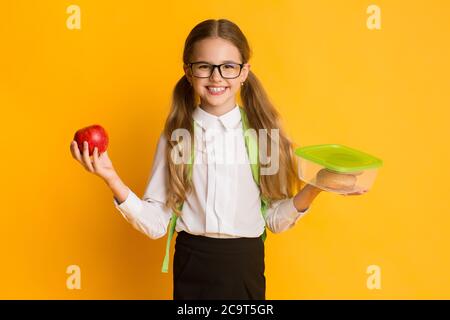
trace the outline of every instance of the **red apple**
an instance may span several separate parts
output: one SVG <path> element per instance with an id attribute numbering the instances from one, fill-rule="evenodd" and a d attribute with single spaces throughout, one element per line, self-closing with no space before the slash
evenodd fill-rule
<path id="1" fill-rule="evenodd" d="M 83 142 L 87 140 L 89 147 L 89 155 L 92 155 L 95 147 L 97 147 L 99 154 L 107 150 L 108 143 L 109 139 L 106 130 L 101 126 L 96 124 L 78 130 L 74 135 L 74 139 L 77 143 L 79 149 L 82 154 L 83 150 Z"/>

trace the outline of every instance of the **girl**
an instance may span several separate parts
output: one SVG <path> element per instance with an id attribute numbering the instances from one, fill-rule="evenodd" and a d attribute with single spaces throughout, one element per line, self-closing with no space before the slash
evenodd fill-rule
<path id="1" fill-rule="evenodd" d="M 265 299 L 266 284 L 265 280 L 264 243 L 261 239 L 266 227 L 274 233 L 280 233 L 292 227 L 308 210 L 313 200 L 322 190 L 308 184 L 300 190 L 300 182 L 297 178 L 297 168 L 291 142 L 280 127 L 279 115 L 269 100 L 264 89 L 250 68 L 250 49 L 246 38 L 237 25 L 226 19 L 214 20 L 202 21 L 191 31 L 186 40 L 183 54 L 184 74 L 175 86 L 171 110 L 159 139 L 152 170 L 143 199 L 139 199 L 134 192 L 125 185 L 116 172 L 105 150 L 100 156 L 96 148 L 91 160 L 86 141 L 81 155 L 75 142 L 71 146 L 72 155 L 90 172 L 100 176 L 112 190 L 114 204 L 128 222 L 154 240 L 164 236 L 168 230 L 169 222 L 176 222 L 175 230 L 178 234 L 176 239 L 173 272 L 173 299 Z M 238 157 L 249 158 L 242 127 L 246 124 L 260 134 L 261 130 L 278 129 L 278 139 L 267 133 L 268 143 L 276 141 L 278 169 L 274 174 L 260 175 L 258 179 L 248 162 L 218 163 L 219 155 L 228 154 L 234 161 Z M 175 163 L 173 154 L 190 155 L 195 159 L 191 168 L 187 162 Z M 173 141 L 172 134 L 178 129 L 184 129 L 190 138 L 183 142 Z M 234 143 L 222 143 L 230 131 L 237 131 Z M 242 101 L 242 107 L 236 101 L 238 93 Z M 261 211 L 264 204 L 268 204 L 263 215 Z M 188 141 L 194 147 L 191 152 Z"/>

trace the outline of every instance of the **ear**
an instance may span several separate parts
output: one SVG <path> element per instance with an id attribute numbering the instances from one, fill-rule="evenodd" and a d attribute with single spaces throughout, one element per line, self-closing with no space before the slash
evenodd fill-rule
<path id="1" fill-rule="evenodd" d="M 241 76 L 241 82 L 247 81 L 246 80 L 248 76 L 248 74 L 250 70 L 250 64 L 246 63 L 246 65 L 245 63 L 242 69 Z"/>
<path id="2" fill-rule="evenodd" d="M 191 71 L 188 65 L 184 64 L 183 67 L 185 75 L 190 83 L 192 84 L 192 80 Z"/>

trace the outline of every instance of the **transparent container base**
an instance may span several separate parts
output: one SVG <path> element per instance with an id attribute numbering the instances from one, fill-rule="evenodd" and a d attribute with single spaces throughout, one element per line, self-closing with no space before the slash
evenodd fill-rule
<path id="1" fill-rule="evenodd" d="M 344 173 L 333 171 L 311 161 L 298 157 L 298 167 L 299 177 L 302 181 L 315 186 L 323 190 L 339 194 L 346 194 L 358 192 L 365 192 L 369 191 L 373 184 L 377 174 L 377 168 Z"/>

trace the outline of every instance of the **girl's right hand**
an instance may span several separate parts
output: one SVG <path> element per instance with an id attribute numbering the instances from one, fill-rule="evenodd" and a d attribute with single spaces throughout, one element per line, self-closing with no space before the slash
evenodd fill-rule
<path id="1" fill-rule="evenodd" d="M 109 182 L 118 176 L 111 162 L 106 151 L 98 155 L 98 149 L 96 146 L 94 149 L 93 155 L 89 156 L 88 142 L 84 140 L 82 153 L 81 154 L 77 143 L 73 140 L 71 143 L 70 148 L 73 158 L 79 162 L 87 171 L 92 173 L 102 178 L 105 182 Z M 92 156 L 93 160 L 90 160 Z"/>

